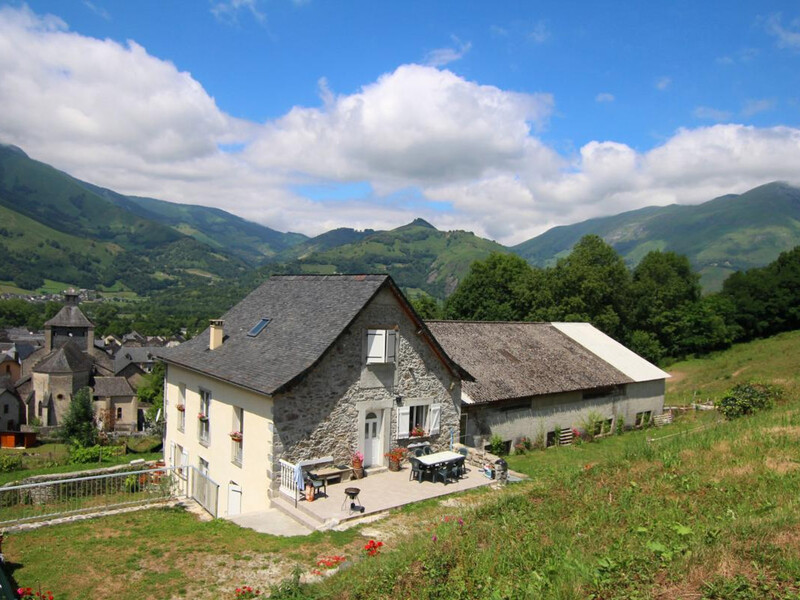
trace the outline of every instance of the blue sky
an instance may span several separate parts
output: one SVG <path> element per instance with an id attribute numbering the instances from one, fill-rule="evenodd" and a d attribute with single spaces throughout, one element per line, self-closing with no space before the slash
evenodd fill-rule
<path id="1" fill-rule="evenodd" d="M 122 192 L 219 207 L 275 228 L 314 234 L 336 226 L 388 228 L 421 216 L 443 229 L 467 229 L 505 243 L 520 242 L 553 226 L 655 204 L 694 203 L 777 179 L 800 183 L 800 5 L 796 2 L 340 2 L 316 0 L 199 0 L 195 2 L 32 0 L 0 3 L 0 105 L 14 107 L 0 115 L 0 141 L 17 144 L 33 156 L 82 178 Z"/>

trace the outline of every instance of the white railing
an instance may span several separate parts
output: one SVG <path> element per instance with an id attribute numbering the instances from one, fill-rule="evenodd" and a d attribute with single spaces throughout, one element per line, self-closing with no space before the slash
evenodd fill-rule
<path id="1" fill-rule="evenodd" d="M 295 477 L 295 465 L 287 461 L 281 459 L 279 460 L 281 469 L 280 474 L 280 492 L 293 500 L 296 500 L 297 489 Z"/>
<path id="2" fill-rule="evenodd" d="M 147 469 L 123 471 L 115 473 L 77 477 L 67 477 L 52 481 L 0 487 L 0 526 L 47 520 L 74 514 L 101 513 L 128 506 L 156 504 L 187 495 L 186 482 L 175 473 L 175 467 L 160 466 Z"/>
<path id="3" fill-rule="evenodd" d="M 194 467 L 189 467 L 191 474 L 191 497 L 195 500 L 210 514 L 216 518 L 218 507 L 218 495 L 219 485 L 206 474 Z"/>

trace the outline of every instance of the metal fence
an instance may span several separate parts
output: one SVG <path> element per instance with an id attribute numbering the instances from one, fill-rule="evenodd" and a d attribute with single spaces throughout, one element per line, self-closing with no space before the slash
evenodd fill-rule
<path id="1" fill-rule="evenodd" d="M 188 471 L 181 472 L 180 467 L 158 467 L 147 469 L 80 477 L 66 478 L 52 481 L 0 487 L 0 526 L 48 520 L 71 515 L 106 512 L 110 510 L 131 506 L 157 504 L 188 495 Z M 216 500 L 214 500 L 214 511 L 208 510 L 216 517 Z"/>
<path id="2" fill-rule="evenodd" d="M 218 507 L 218 495 L 219 485 L 207 475 L 194 467 L 188 467 L 191 480 L 191 497 L 195 500 L 210 514 L 216 518 Z"/>

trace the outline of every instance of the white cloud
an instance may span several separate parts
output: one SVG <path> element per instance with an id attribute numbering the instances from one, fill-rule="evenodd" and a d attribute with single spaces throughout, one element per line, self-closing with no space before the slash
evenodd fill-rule
<path id="1" fill-rule="evenodd" d="M 732 117 L 732 112 L 698 105 L 693 111 L 693 116 L 698 119 L 715 121 L 719 122 L 728 120 Z"/>
<path id="2" fill-rule="evenodd" d="M 773 99 L 747 99 L 740 113 L 745 117 L 749 117 L 759 113 L 769 111 L 775 108 L 777 102 Z"/>
<path id="3" fill-rule="evenodd" d="M 595 98 L 595 101 L 601 103 L 609 103 L 615 101 L 615 96 L 610 93 L 598 93 Z"/>
<path id="4" fill-rule="evenodd" d="M 655 85 L 656 89 L 663 91 L 667 90 L 671 86 L 672 82 L 671 78 L 666 76 L 662 76 L 656 80 Z"/>
<path id="5" fill-rule="evenodd" d="M 320 107 L 296 107 L 281 118 L 263 124 L 238 120 L 221 111 L 200 83 L 171 63 L 152 56 L 138 44 L 94 39 L 70 32 L 62 20 L 8 7 L 0 11 L 0 141 L 19 145 L 31 155 L 80 178 L 125 193 L 219 207 L 280 230 L 315 234 L 334 227 L 390 228 L 422 216 L 441 228 L 468 229 L 506 243 L 518 243 L 550 227 L 656 204 L 698 202 L 778 179 L 799 183 L 800 129 L 784 127 L 758 128 L 732 124 L 680 130 L 660 146 L 643 153 L 613 140 L 591 140 L 572 156 L 563 156 L 537 137 L 555 109 L 552 95 L 516 93 L 466 80 L 449 71 L 421 65 L 403 65 L 350 95 L 336 94 L 324 79 L 319 80 Z M 295 192 L 299 184 L 348 184 L 368 181 L 375 197 L 319 202 Z M 390 195 L 409 188 L 419 191 L 412 209 Z M 445 212 L 427 201 L 451 205 Z M 242 147 L 242 151 L 221 151 L 227 146 Z"/>
<path id="6" fill-rule="evenodd" d="M 528 39 L 538 44 L 542 44 L 549 40 L 552 35 L 546 22 L 540 20 L 534 24 L 528 35 Z"/>
<path id="7" fill-rule="evenodd" d="M 106 21 L 111 20 L 111 15 L 106 9 L 99 5 L 89 0 L 84 0 L 83 3 L 89 10 L 99 16 Z"/>
<path id="8" fill-rule="evenodd" d="M 258 7 L 258 0 L 214 0 L 211 4 L 211 12 L 218 21 L 228 24 L 234 24 L 238 22 L 240 12 L 245 12 L 250 14 L 253 18 L 262 23 L 266 21 L 266 16 Z"/>
<path id="9" fill-rule="evenodd" d="M 448 47 L 436 49 L 429 52 L 426 56 L 424 61 L 426 65 L 436 67 L 441 67 L 461 59 L 467 54 L 471 48 L 471 42 L 462 43 L 456 36 L 452 36 L 455 48 Z"/>
<path id="10" fill-rule="evenodd" d="M 795 49 L 800 49 L 800 19 L 795 19 L 790 23 L 789 28 L 784 27 L 782 23 L 782 15 L 779 13 L 775 13 L 768 16 L 765 21 L 765 25 L 766 31 L 777 39 L 777 43 L 779 47 Z"/>

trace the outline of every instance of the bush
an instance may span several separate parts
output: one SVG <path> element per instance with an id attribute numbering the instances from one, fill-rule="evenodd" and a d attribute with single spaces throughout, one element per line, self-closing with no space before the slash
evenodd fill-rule
<path id="1" fill-rule="evenodd" d="M 75 445 L 70 448 L 70 462 L 81 464 L 96 462 L 101 462 L 104 458 L 108 458 L 114 456 L 125 455 L 125 446 L 109 446 L 103 447 L 96 445 L 86 447 L 79 445 Z"/>
<path id="2" fill-rule="evenodd" d="M 492 454 L 499 456 L 506 454 L 506 445 L 502 437 L 498 434 L 493 434 L 491 437 L 489 447 Z"/>
<path id="3" fill-rule="evenodd" d="M 0 454 L 0 473 L 7 473 L 22 469 L 22 460 L 21 456 L 3 453 L 4 454 Z"/>
<path id="4" fill-rule="evenodd" d="M 718 409 L 729 420 L 771 408 L 776 400 L 781 400 L 784 391 L 778 386 L 757 382 L 747 382 L 733 386 L 718 403 Z"/>

